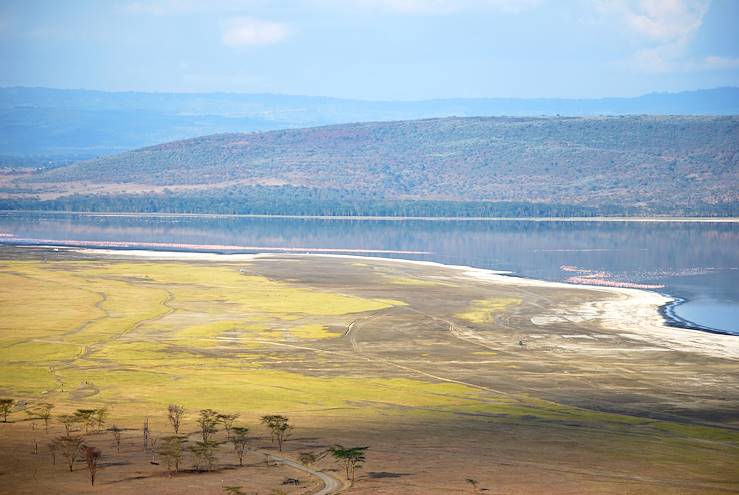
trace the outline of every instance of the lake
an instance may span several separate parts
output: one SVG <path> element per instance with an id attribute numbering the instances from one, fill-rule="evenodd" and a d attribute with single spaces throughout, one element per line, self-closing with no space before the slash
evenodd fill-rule
<path id="1" fill-rule="evenodd" d="M 0 242 L 47 243 L 51 240 L 83 245 L 87 243 L 124 242 L 209 245 L 205 250 L 228 252 L 270 251 L 288 248 L 298 252 L 322 252 L 326 250 L 340 253 L 413 259 L 507 271 L 520 276 L 549 280 L 646 287 L 678 298 L 677 304 L 665 309 L 674 323 L 739 335 L 739 223 L 492 220 L 375 220 L 341 219 L 167 216 L 128 215 L 124 216 L 9 212 L 0 214 Z"/>

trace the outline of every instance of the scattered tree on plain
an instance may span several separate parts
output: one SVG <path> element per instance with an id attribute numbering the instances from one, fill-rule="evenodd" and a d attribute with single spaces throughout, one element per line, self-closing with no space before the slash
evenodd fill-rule
<path id="1" fill-rule="evenodd" d="M 365 460 L 366 460 L 365 453 L 368 447 L 345 447 L 341 445 L 334 445 L 327 450 L 334 458 L 337 462 L 341 462 L 344 464 L 346 473 L 346 479 L 354 483 L 355 477 L 355 470 L 361 467 Z"/>
<path id="2" fill-rule="evenodd" d="M 0 398 L 0 412 L 3 416 L 3 422 L 7 423 L 7 416 L 11 413 L 12 409 L 15 404 L 15 400 L 10 398 Z"/>
<path id="3" fill-rule="evenodd" d="M 84 456 L 90 475 L 91 485 L 94 486 L 95 482 L 96 473 L 98 468 L 98 462 L 102 454 L 101 450 L 95 447 L 89 446 L 84 446 Z"/>
<path id="4" fill-rule="evenodd" d="M 289 423 L 289 419 L 287 417 L 280 415 L 266 415 L 261 418 L 261 422 L 269 428 L 271 432 L 271 439 L 273 443 L 277 440 L 279 451 L 282 451 L 283 444 L 289 437 L 293 428 Z"/>
<path id="5" fill-rule="evenodd" d="M 102 431 L 106 421 L 108 414 L 107 408 L 103 407 L 102 408 L 96 409 L 93 415 L 94 421 L 96 425 L 97 431 Z"/>
<path id="6" fill-rule="evenodd" d="M 225 430 L 227 434 L 227 438 L 231 439 L 231 431 L 234 423 L 238 418 L 240 414 L 218 414 L 217 418 L 220 423 L 223 424 Z"/>
<path id="7" fill-rule="evenodd" d="M 249 430 L 247 427 L 241 427 L 237 426 L 232 428 L 232 432 L 231 441 L 234 445 L 234 449 L 239 459 L 239 465 L 243 467 L 243 458 L 247 449 L 248 439 L 247 435 Z"/>
<path id="8" fill-rule="evenodd" d="M 186 438 L 179 436 L 169 436 L 163 438 L 161 446 L 158 452 L 160 455 L 166 459 L 168 471 L 170 477 L 174 476 L 179 470 L 180 464 L 184 455 L 185 446 L 187 441 Z"/>
<path id="9" fill-rule="evenodd" d="M 48 432 L 49 422 L 52 416 L 51 412 L 54 407 L 54 404 L 48 403 L 39 403 L 36 409 L 38 417 L 43 420 L 46 432 Z"/>
<path id="10" fill-rule="evenodd" d="M 79 456 L 80 450 L 83 444 L 83 436 L 78 436 L 67 435 L 65 436 L 58 437 L 53 441 L 57 444 L 57 448 L 66 460 L 70 472 L 73 471 L 74 464 Z"/>
<path id="11" fill-rule="evenodd" d="M 208 440 L 209 441 L 199 441 L 194 444 L 189 446 L 188 449 L 192 454 L 193 466 L 196 471 L 200 471 L 204 465 L 209 470 L 211 470 L 216 461 L 215 451 L 218 445 L 216 442 Z"/>
<path id="12" fill-rule="evenodd" d="M 122 432 L 124 430 L 115 425 L 113 425 L 107 430 L 112 433 L 115 443 L 117 452 L 120 452 L 120 447 Z"/>
<path id="13" fill-rule="evenodd" d="M 75 425 L 79 422 L 79 418 L 75 415 L 64 414 L 58 416 L 57 419 L 64 427 L 66 436 L 69 436 Z"/>
<path id="14" fill-rule="evenodd" d="M 168 409 L 168 419 L 173 428 L 176 435 L 179 434 L 180 425 L 185 411 L 184 407 L 181 405 L 173 404 L 169 404 Z"/>
<path id="15" fill-rule="evenodd" d="M 86 433 L 90 431 L 89 430 L 95 423 L 95 417 L 97 410 L 95 409 L 77 409 L 74 414 L 77 418 L 78 422 L 83 425 Z"/>
<path id="16" fill-rule="evenodd" d="M 216 425 L 218 424 L 218 413 L 211 409 L 205 409 L 200 411 L 198 419 L 196 421 L 201 430 L 202 442 L 207 443 L 212 435 L 214 435 L 217 431 Z"/>

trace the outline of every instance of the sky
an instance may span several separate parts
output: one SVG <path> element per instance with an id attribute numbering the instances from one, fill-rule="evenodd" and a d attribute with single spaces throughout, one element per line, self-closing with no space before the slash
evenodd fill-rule
<path id="1" fill-rule="evenodd" d="M 35 86 L 123 91 L 280 93 L 364 99 L 403 100 L 455 97 L 550 97 L 587 98 L 611 96 L 633 96 L 658 91 L 676 91 L 739 85 L 739 0 L 198 0 L 0 0 L 0 86 Z"/>

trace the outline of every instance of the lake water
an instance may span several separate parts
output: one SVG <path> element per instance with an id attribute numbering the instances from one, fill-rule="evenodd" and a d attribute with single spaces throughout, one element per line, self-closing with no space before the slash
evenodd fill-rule
<path id="1" fill-rule="evenodd" d="M 556 221 L 499 220 L 491 221 L 437 220 L 369 220 L 215 217 L 164 217 L 1 213 L 0 218 L 0 242 L 11 243 L 23 239 L 28 243 L 50 240 L 97 243 L 110 241 L 178 244 L 211 245 L 207 250 L 233 252 L 269 248 L 293 248 L 299 252 L 317 252 L 321 249 L 358 250 L 355 254 L 436 261 L 443 263 L 509 271 L 521 276 L 556 281 L 578 280 L 612 284 L 633 284 L 662 287 L 653 289 L 685 301 L 668 309 L 676 321 L 739 335 L 739 223 Z"/>

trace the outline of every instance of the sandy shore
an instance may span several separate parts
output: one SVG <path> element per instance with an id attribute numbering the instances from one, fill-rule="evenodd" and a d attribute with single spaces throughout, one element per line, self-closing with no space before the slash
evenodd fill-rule
<path id="1" fill-rule="evenodd" d="M 533 287 L 588 291 L 594 296 L 593 300 L 577 307 L 561 307 L 551 308 L 551 315 L 532 320 L 537 326 L 556 322 L 596 320 L 605 328 L 613 331 L 622 336 L 665 346 L 677 351 L 694 352 L 702 354 L 739 360 L 739 338 L 735 336 L 718 334 L 668 326 L 659 310 L 664 305 L 671 302 L 670 298 L 658 293 L 644 290 L 613 287 L 578 285 L 509 276 L 504 272 L 458 265 L 447 265 L 436 262 L 352 255 L 328 254 L 259 253 L 255 254 L 229 254 L 132 250 L 71 249 L 76 252 L 105 256 L 132 257 L 161 260 L 232 262 L 246 262 L 265 257 L 322 257 L 370 261 L 376 263 L 398 263 L 430 267 L 455 272 L 458 278 L 479 282 L 520 287 Z"/>

